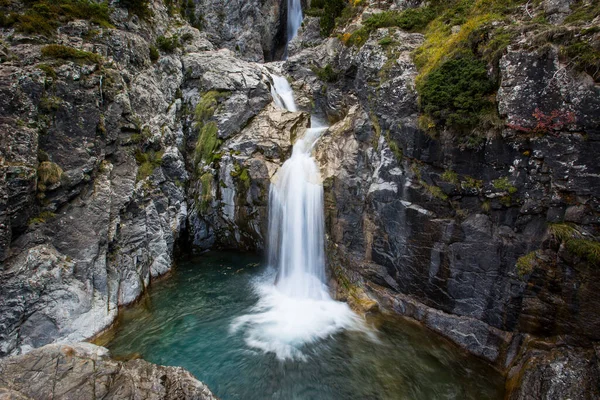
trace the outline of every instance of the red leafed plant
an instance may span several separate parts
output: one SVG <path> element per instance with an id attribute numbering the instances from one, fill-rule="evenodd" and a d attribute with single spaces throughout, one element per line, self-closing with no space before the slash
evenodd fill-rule
<path id="1" fill-rule="evenodd" d="M 532 127 L 523 126 L 528 123 L 524 121 L 517 123 L 510 123 L 506 126 L 517 131 L 521 132 L 539 134 L 545 134 L 557 131 L 568 125 L 573 124 L 576 120 L 575 114 L 573 112 L 569 111 L 564 112 L 559 110 L 553 110 L 550 114 L 546 114 L 537 107 L 532 115 L 536 121 L 536 125 Z"/>

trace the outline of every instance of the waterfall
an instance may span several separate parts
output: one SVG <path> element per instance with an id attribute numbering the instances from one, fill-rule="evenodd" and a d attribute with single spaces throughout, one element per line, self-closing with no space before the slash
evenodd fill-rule
<path id="1" fill-rule="evenodd" d="M 319 169 L 311 153 L 314 144 L 326 127 L 308 129 L 303 138 L 297 140 L 293 148 L 292 155 L 283 165 L 272 180 L 269 201 L 269 264 L 278 269 L 277 286 L 281 292 L 293 297 L 324 300 L 329 298 L 324 282 L 325 278 L 323 194 L 323 189 Z"/>
<path id="2" fill-rule="evenodd" d="M 285 49 L 284 55 L 284 59 L 288 58 L 287 57 L 288 51 L 288 45 L 291 40 L 296 36 L 302 22 L 303 18 L 302 10 L 301 5 L 301 0 L 287 0 L 287 33 Z"/>
<path id="3" fill-rule="evenodd" d="M 271 180 L 269 199 L 269 266 L 277 270 L 275 284 L 270 280 L 258 282 L 256 286 L 260 299 L 250 314 L 236 318 L 231 325 L 232 331 L 247 328 L 245 339 L 248 346 L 273 353 L 280 359 L 293 358 L 305 359 L 301 348 L 343 330 L 367 331 L 363 321 L 351 311 L 347 304 L 332 300 L 325 283 L 324 222 L 323 188 L 319 168 L 312 154 L 315 144 L 327 127 L 319 124 L 316 118 L 311 118 L 311 128 L 294 144 L 291 157 L 284 163 Z M 273 76 L 272 94 L 275 104 L 291 111 L 296 109 L 292 91 L 285 78 Z"/>
<path id="4" fill-rule="evenodd" d="M 287 79 L 281 76 L 271 75 L 273 81 L 273 85 L 271 87 L 271 94 L 275 103 L 278 107 L 286 109 L 293 112 L 298 111 L 294 100 L 293 93 L 292 89 L 287 80 Z"/>

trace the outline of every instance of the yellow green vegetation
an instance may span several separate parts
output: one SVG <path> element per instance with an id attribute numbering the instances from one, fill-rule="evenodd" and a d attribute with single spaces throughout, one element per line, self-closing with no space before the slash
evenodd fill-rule
<path id="1" fill-rule="evenodd" d="M 29 225 L 35 224 L 44 223 L 51 219 L 55 217 L 55 214 L 49 211 L 43 211 L 35 217 L 31 218 L 28 222 Z"/>
<path id="2" fill-rule="evenodd" d="M 509 194 L 513 194 L 517 192 L 517 188 L 511 184 L 510 183 L 507 177 L 502 177 L 492 181 L 492 185 L 496 190 L 508 192 Z"/>
<path id="3" fill-rule="evenodd" d="M 49 113 L 57 111 L 62 103 L 62 99 L 60 97 L 52 96 L 44 96 L 40 98 L 40 101 L 38 105 L 39 110 L 46 113 Z"/>
<path id="4" fill-rule="evenodd" d="M 119 0 L 119 6 L 123 7 L 127 9 L 129 13 L 138 15 L 140 18 L 145 19 L 152 16 L 152 12 L 149 7 L 150 0 Z"/>
<path id="5" fill-rule="evenodd" d="M 443 191 L 440 187 L 434 185 L 430 185 L 422 181 L 421 184 L 425 189 L 431 196 L 439 199 L 444 201 L 448 199 L 448 197 Z"/>
<path id="6" fill-rule="evenodd" d="M 43 191 L 47 190 L 47 188 L 56 184 L 60 182 L 63 172 L 63 170 L 57 164 L 50 161 L 41 162 L 37 170 L 38 185 L 38 190 Z"/>
<path id="7" fill-rule="evenodd" d="M 152 62 L 154 62 L 158 60 L 160 56 L 160 54 L 158 50 L 155 46 L 150 46 L 149 49 L 149 56 Z"/>
<path id="8" fill-rule="evenodd" d="M 220 100 L 228 94 L 226 93 L 214 91 L 210 91 L 203 94 L 197 105 L 194 113 L 195 127 L 199 132 L 194 154 L 194 160 L 197 165 L 202 161 L 208 165 L 219 158 L 215 151 L 220 147 L 220 141 L 218 137 L 218 129 L 217 124 L 213 121 L 208 120 L 213 117 Z"/>
<path id="9" fill-rule="evenodd" d="M 600 244 L 596 241 L 588 239 L 575 238 L 567 241 L 566 246 L 567 250 L 578 257 L 585 260 L 592 265 L 596 266 L 600 266 Z"/>
<path id="10" fill-rule="evenodd" d="M 347 12 L 353 7 L 351 4 L 348 8 L 348 2 L 345 0 L 312 0 L 310 4 L 311 8 L 307 11 L 307 15 L 320 17 L 320 32 L 323 37 L 328 37 L 336 25 L 336 18 L 341 17 L 345 10 Z"/>
<path id="11" fill-rule="evenodd" d="M 312 66 L 311 69 L 320 80 L 326 82 L 334 82 L 338 80 L 339 74 L 340 73 L 336 71 L 330 66 L 332 65 L 328 64 L 325 67 L 321 68 L 315 67 L 317 66 Z"/>
<path id="12" fill-rule="evenodd" d="M 170 37 L 160 36 L 157 38 L 156 43 L 157 47 L 164 52 L 169 53 L 173 52 L 176 48 L 180 46 L 179 37 L 176 35 L 174 35 Z"/>
<path id="13" fill-rule="evenodd" d="M 65 60 L 69 60 L 76 61 L 82 63 L 94 63 L 98 64 L 102 61 L 102 57 L 98 54 L 80 50 L 70 47 L 62 45 L 56 44 L 51 44 L 46 46 L 42 47 L 41 51 L 42 55 L 49 58 L 53 58 Z"/>
<path id="14" fill-rule="evenodd" d="M 54 35 L 58 27 L 67 22 L 77 19 L 85 19 L 104 27 L 113 27 L 110 23 L 110 9 L 107 1 L 97 2 L 89 0 L 27 0 L 23 2 L 25 7 L 23 14 L 11 13 L 7 15 L 0 10 L 0 26 L 7 27 L 14 27 L 17 31 L 31 34 Z"/>
<path id="15" fill-rule="evenodd" d="M 582 0 L 577 0 L 570 6 L 572 13 L 565 19 L 564 23 L 587 23 L 591 22 L 600 15 L 600 2 L 596 1 Z"/>
<path id="16" fill-rule="evenodd" d="M 210 172 L 206 172 L 200 177 L 201 187 L 201 195 L 199 203 L 201 212 L 206 212 L 208 209 L 212 200 L 212 194 L 213 176 Z"/>
<path id="17" fill-rule="evenodd" d="M 518 274 L 522 277 L 531 273 L 536 266 L 536 262 L 537 256 L 535 251 L 527 254 L 523 256 L 518 258 L 516 265 Z"/>
<path id="18" fill-rule="evenodd" d="M 458 174 L 455 172 L 449 169 L 447 169 L 440 176 L 443 181 L 456 185 L 459 183 Z"/>
<path id="19" fill-rule="evenodd" d="M 391 138 L 389 132 L 386 132 L 385 139 L 388 146 L 394 155 L 397 161 L 401 162 L 403 158 L 403 153 L 402 148 L 398 145 L 396 141 Z"/>
<path id="20" fill-rule="evenodd" d="M 594 266 L 600 266 L 600 244 L 597 240 L 586 237 L 580 232 L 577 229 L 574 225 L 566 223 L 558 223 L 554 224 L 550 224 L 548 228 L 549 232 L 555 239 L 564 244 L 567 251 L 571 254 L 581 259 Z"/>
<path id="21" fill-rule="evenodd" d="M 242 168 L 239 164 L 235 164 L 233 169 L 230 174 L 232 177 L 237 179 L 237 181 L 241 183 L 244 189 L 246 189 L 246 190 L 250 188 L 250 177 L 247 168 L 243 167 Z"/>
<path id="22" fill-rule="evenodd" d="M 45 73 L 47 77 L 49 77 L 55 79 L 57 78 L 57 75 L 54 69 L 54 68 L 47 64 L 38 64 L 37 67 Z"/>
<path id="23" fill-rule="evenodd" d="M 464 180 L 461 183 L 461 187 L 464 189 L 473 189 L 478 190 L 482 189 L 483 185 L 483 181 L 482 180 L 478 180 L 472 177 L 468 176 L 464 176 Z"/>
<path id="24" fill-rule="evenodd" d="M 145 179 L 153 173 L 155 169 L 161 166 L 162 162 L 162 157 L 165 151 L 156 151 L 152 150 L 145 152 L 140 151 L 142 150 L 137 150 L 135 154 L 135 158 L 139 166 L 136 178 L 136 181 L 140 181 Z"/>

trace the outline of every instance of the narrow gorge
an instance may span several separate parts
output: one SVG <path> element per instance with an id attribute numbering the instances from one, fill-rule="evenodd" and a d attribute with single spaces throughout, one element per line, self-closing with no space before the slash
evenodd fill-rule
<path id="1" fill-rule="evenodd" d="M 430 0 L 0 0 L 0 398 L 15 399 L 552 399 L 594 399 L 600 396 L 600 5 L 594 0 Z"/>

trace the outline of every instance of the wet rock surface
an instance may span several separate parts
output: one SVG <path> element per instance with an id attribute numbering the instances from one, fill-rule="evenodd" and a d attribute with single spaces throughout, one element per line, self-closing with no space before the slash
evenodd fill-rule
<path id="1" fill-rule="evenodd" d="M 207 387 L 182 368 L 158 366 L 140 359 L 127 361 L 115 361 L 109 358 L 109 352 L 105 348 L 86 343 L 68 345 L 48 345 L 32 351 L 25 355 L 0 359 L 0 396 L 4 399 L 88 399 L 96 398 L 113 399 L 180 399 L 209 400 L 216 399 Z"/>

